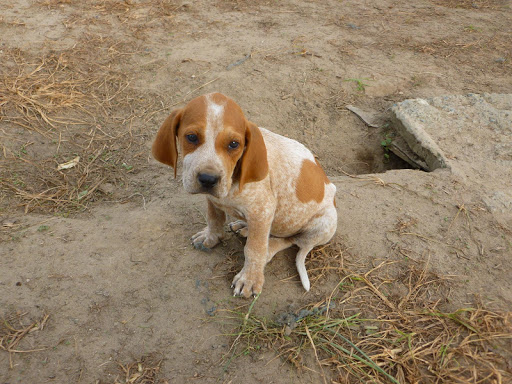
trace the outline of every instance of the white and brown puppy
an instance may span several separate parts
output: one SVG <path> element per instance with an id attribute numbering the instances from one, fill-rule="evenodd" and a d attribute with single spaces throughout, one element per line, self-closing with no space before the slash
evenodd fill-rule
<path id="1" fill-rule="evenodd" d="M 296 244 L 299 248 L 296 258 L 296 264 L 304 289 L 309 290 L 310 284 L 305 267 L 305 258 L 314 246 L 327 243 L 335 233 L 337 225 L 337 214 L 335 206 L 336 187 L 329 180 L 311 152 L 298 142 L 258 127 L 246 119 L 240 107 L 231 99 L 219 93 L 214 93 L 195 98 L 183 108 L 173 111 L 160 128 L 152 148 L 153 155 L 157 160 L 174 168 L 175 178 L 178 155 L 178 141 L 183 158 L 183 184 L 186 191 L 193 194 L 201 193 L 207 195 L 208 208 L 207 227 L 192 237 L 195 248 L 213 248 L 224 236 L 223 227 L 227 214 L 237 220 L 229 224 L 232 230 L 246 237 L 244 268 L 233 279 L 234 294 L 247 297 L 260 293 L 264 282 L 264 268 L 276 253 Z"/>

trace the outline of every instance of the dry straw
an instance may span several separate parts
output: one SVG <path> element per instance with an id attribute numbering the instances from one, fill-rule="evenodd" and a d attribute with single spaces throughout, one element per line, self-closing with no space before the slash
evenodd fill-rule
<path id="1" fill-rule="evenodd" d="M 131 146 L 142 141 L 131 130 L 133 121 L 137 116 L 127 97 L 128 78 L 120 72 L 109 67 L 109 63 L 120 58 L 108 50 L 117 43 L 105 39 L 98 41 L 91 41 L 59 53 L 50 52 L 42 57 L 35 58 L 20 50 L 7 50 L 2 57 L 2 71 L 0 75 L 0 120 L 6 128 L 0 130 L 1 152 L 4 158 L 0 160 L 0 185 L 4 190 L 15 194 L 27 212 L 32 209 L 63 211 L 83 209 L 92 198 L 100 185 L 107 180 L 115 182 L 118 177 L 130 170 L 128 166 L 120 167 L 124 159 L 129 157 Z M 79 156 L 81 160 L 73 169 L 60 170 L 57 166 Z M 89 44 L 97 44 L 95 52 L 101 56 L 101 60 L 86 52 Z"/>
<path id="2" fill-rule="evenodd" d="M 26 349 L 22 347 L 22 340 L 24 340 L 26 336 L 34 332 L 43 330 L 50 316 L 47 314 L 43 315 L 40 320 L 34 321 L 27 325 L 24 325 L 22 319 L 27 313 L 15 313 L 4 317 L 1 319 L 0 328 L 0 349 L 9 353 L 9 360 L 10 368 L 13 369 L 13 358 L 15 354 L 22 354 L 46 350 L 49 347 L 43 347 Z"/>
<path id="3" fill-rule="evenodd" d="M 76 40 L 70 48 L 65 41 L 47 42 L 36 50 L 13 48 L 4 48 L 0 60 L 0 188 L 0 209 L 8 210 L 20 205 L 28 211 L 56 212 L 66 214 L 85 209 L 91 201 L 106 198 L 112 189 L 127 183 L 126 176 L 147 160 L 147 149 L 142 145 L 148 138 L 147 126 L 157 112 L 167 108 L 160 97 L 133 85 L 133 79 L 140 70 L 140 63 L 132 57 L 143 58 L 147 51 L 146 41 L 152 28 L 169 23 L 181 5 L 169 0 L 159 0 L 148 2 L 94 0 L 83 3 L 64 0 L 45 0 L 33 3 L 32 8 L 42 7 L 52 9 L 62 15 L 67 37 Z M 71 169 L 58 169 L 59 165 L 67 162 L 80 156 L 80 161 Z M 100 27 L 104 32 L 92 32 Z M 113 15 L 119 23 L 112 23 Z"/>
<path id="4" fill-rule="evenodd" d="M 117 384 L 127 383 L 134 384 L 152 384 L 164 381 L 157 381 L 157 378 L 160 371 L 162 362 L 163 360 L 153 355 L 142 356 L 141 358 L 126 364 L 118 363 L 120 374 L 119 373 L 112 383 Z"/>
<path id="5" fill-rule="evenodd" d="M 397 267 L 391 263 L 383 263 L 363 273 L 349 270 L 347 266 L 341 267 L 337 272 L 342 279 L 330 296 L 321 302 L 308 306 L 297 313 L 287 314 L 275 320 L 257 317 L 250 312 L 246 314 L 228 311 L 227 318 L 236 322 L 240 321 L 233 346 L 223 362 L 227 364 L 234 358 L 243 354 L 256 353 L 262 348 L 272 348 L 282 358 L 299 368 L 315 371 L 330 383 L 357 383 L 361 382 L 386 383 L 509 383 L 512 377 L 507 362 L 510 354 L 512 337 L 511 314 L 486 309 L 481 305 L 449 311 L 442 308 L 446 300 L 442 300 L 448 293 L 448 282 L 429 271 L 427 265 L 420 269 L 412 266 L 391 278 L 385 268 Z M 324 247 L 313 252 L 312 258 L 318 264 L 319 253 L 332 260 L 340 259 L 340 248 Z M 397 287 L 401 288 L 402 295 L 392 294 Z"/>

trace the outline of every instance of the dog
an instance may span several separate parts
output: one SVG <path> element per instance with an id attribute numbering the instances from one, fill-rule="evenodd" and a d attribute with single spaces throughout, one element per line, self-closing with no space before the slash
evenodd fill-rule
<path id="1" fill-rule="evenodd" d="M 236 220 L 228 224 L 231 230 L 247 238 L 244 250 L 245 259 L 243 268 L 234 278 L 232 284 L 235 296 L 256 296 L 261 292 L 264 281 L 264 268 L 277 252 L 295 245 L 299 248 L 296 258 L 296 265 L 303 287 L 309 292 L 310 284 L 305 266 L 306 255 L 316 246 L 326 244 L 333 236 L 337 227 L 337 216 L 335 196 L 336 188 L 329 180 L 313 154 L 303 144 L 259 127 L 246 119 L 240 107 L 231 99 L 220 93 L 212 93 L 192 99 L 184 108 L 175 110 L 170 114 L 159 129 L 152 147 L 152 154 L 156 160 L 173 168 L 176 179 L 179 145 L 182 156 L 184 190 L 192 194 L 205 194 L 208 206 L 207 227 L 193 236 L 192 243 L 198 249 L 210 249 L 219 243 L 224 234 L 224 224 L 228 215 Z"/>

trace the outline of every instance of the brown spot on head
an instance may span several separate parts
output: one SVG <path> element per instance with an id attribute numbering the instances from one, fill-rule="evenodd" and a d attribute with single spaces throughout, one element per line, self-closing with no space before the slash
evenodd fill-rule
<path id="1" fill-rule="evenodd" d="M 238 163 L 243 155 L 246 141 L 245 138 L 245 132 L 244 125 L 240 126 L 233 126 L 229 125 L 217 134 L 215 141 L 215 151 L 222 161 L 228 177 L 232 177 L 233 174 Z"/>
<path id="2" fill-rule="evenodd" d="M 200 96 L 190 101 L 183 110 L 179 130 L 177 134 L 178 140 L 181 145 L 182 155 L 185 156 L 195 150 L 205 142 L 205 129 L 206 123 L 207 105 L 204 96 Z M 197 136 L 197 140 L 190 140 L 193 136 Z"/>
<path id="3" fill-rule="evenodd" d="M 182 144 L 182 151 L 184 155 L 193 151 L 204 141 L 204 130 L 206 119 L 206 104 L 203 96 L 192 100 L 183 108 L 172 111 L 160 128 L 158 132 L 152 147 L 152 153 L 155 159 L 174 168 L 174 175 L 176 178 L 176 167 L 178 154 L 177 145 L 177 140 Z M 196 135 L 198 139 L 195 143 L 185 139 L 189 135 Z"/>
<path id="4" fill-rule="evenodd" d="M 324 194 L 325 184 L 329 183 L 329 180 L 319 163 L 315 159 L 315 163 L 307 159 L 303 161 L 295 189 L 297 197 L 301 202 L 306 203 L 313 200 L 319 203 L 323 200 Z"/>
<path id="5" fill-rule="evenodd" d="M 213 127 L 216 133 L 215 144 L 216 151 L 222 159 L 226 170 L 226 174 L 239 181 L 239 190 L 241 190 L 246 183 L 259 181 L 265 178 L 268 173 L 268 166 L 266 149 L 261 132 L 257 126 L 246 119 L 240 106 L 231 99 L 219 93 L 214 93 L 207 96 L 210 101 L 223 107 L 223 117 L 221 126 Z"/>

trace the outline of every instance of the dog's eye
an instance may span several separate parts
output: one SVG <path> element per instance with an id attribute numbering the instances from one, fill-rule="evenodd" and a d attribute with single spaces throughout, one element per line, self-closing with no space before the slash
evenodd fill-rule
<path id="1" fill-rule="evenodd" d="M 188 134 L 187 136 L 186 134 L 186 139 L 191 143 L 196 144 L 198 141 L 198 136 L 195 134 Z"/>
<path id="2" fill-rule="evenodd" d="M 231 149 L 234 149 L 238 148 L 239 144 L 239 143 L 235 141 L 231 141 L 228 146 L 230 150 Z"/>

